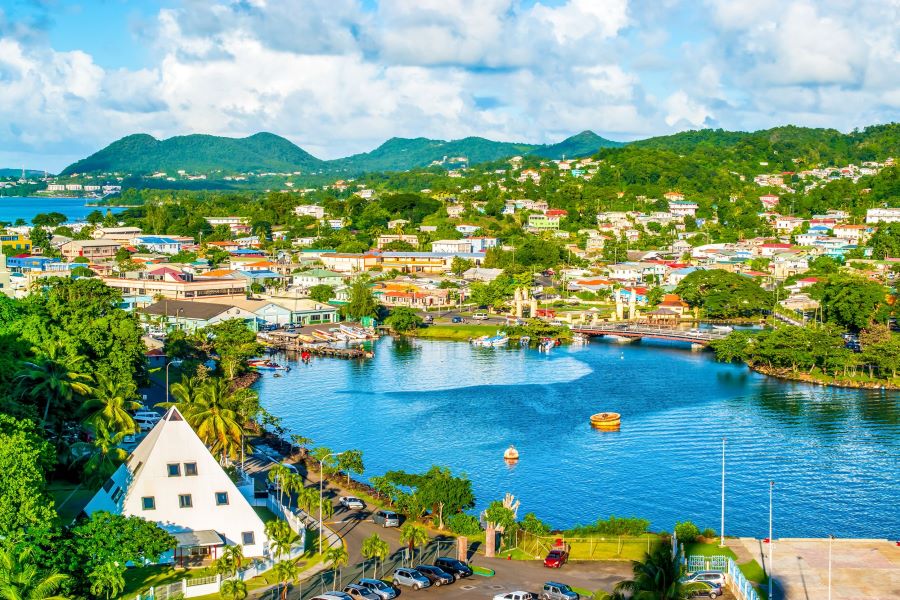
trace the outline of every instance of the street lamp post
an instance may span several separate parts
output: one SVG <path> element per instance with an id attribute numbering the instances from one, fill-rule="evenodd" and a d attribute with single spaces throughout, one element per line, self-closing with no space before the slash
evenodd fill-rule
<path id="1" fill-rule="evenodd" d="M 720 548 L 725 546 L 724 538 L 725 518 L 725 467 L 726 445 L 726 437 L 723 436 L 722 443 L 722 462 L 721 485 L 721 510 L 720 533 Z"/>
<path id="2" fill-rule="evenodd" d="M 169 367 L 174 364 L 177 366 L 184 362 L 180 359 L 174 359 L 167 363 L 165 371 L 166 371 L 166 380 L 165 401 L 168 402 L 170 401 L 169 386 Z"/>
<path id="3" fill-rule="evenodd" d="M 336 453 L 331 453 L 327 454 L 319 460 L 320 464 L 320 482 L 319 515 L 318 519 L 319 523 L 318 548 L 320 555 L 322 551 L 322 539 L 323 531 L 322 514 L 323 492 L 324 470 L 324 461 L 328 458 L 334 456 L 339 456 L 345 453 L 346 451 Z"/>
<path id="4" fill-rule="evenodd" d="M 773 548 L 774 542 L 773 537 L 773 526 L 772 521 L 773 509 L 773 497 L 774 481 L 770 481 L 769 498 L 769 561 L 768 570 L 769 574 L 768 581 L 768 598 L 773 598 Z"/>

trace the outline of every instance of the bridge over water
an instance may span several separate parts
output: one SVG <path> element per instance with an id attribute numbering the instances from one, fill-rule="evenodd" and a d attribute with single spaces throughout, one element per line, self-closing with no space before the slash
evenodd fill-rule
<path id="1" fill-rule="evenodd" d="M 610 323 L 596 326 L 571 326 L 573 332 L 591 336 L 615 336 L 625 338 L 640 339 L 644 338 L 683 342 L 705 346 L 713 341 L 723 339 L 729 334 L 723 331 L 692 329 L 680 329 L 672 327 L 663 327 L 632 323 Z"/>

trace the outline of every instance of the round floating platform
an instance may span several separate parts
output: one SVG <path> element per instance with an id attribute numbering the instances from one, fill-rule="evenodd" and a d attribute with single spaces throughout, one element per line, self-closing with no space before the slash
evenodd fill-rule
<path id="1" fill-rule="evenodd" d="M 511 461 L 517 461 L 519 458 L 519 452 L 512 445 L 504 451 L 504 460 Z"/>
<path id="2" fill-rule="evenodd" d="M 591 416 L 590 421 L 592 427 L 602 430 L 618 430 L 620 427 L 621 415 L 618 413 L 611 413 L 598 413 Z"/>

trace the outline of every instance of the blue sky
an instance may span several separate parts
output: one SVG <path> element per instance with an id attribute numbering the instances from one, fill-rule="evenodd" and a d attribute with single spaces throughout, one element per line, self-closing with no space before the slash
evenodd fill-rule
<path id="1" fill-rule="evenodd" d="M 391 136 L 455 138 L 474 135 L 509 141 L 553 142 L 586 129 L 620 141 L 704 127 L 751 130 L 789 123 L 845 130 L 899 119 L 900 101 L 900 0 L 753 0 L 195 0 L 128 1 L 0 0 L 0 166 L 43 168 L 54 171 L 124 135 L 144 131 L 160 138 L 195 132 L 242 137 L 264 129 L 283 135 L 319 157 L 329 158 L 370 150 Z"/>

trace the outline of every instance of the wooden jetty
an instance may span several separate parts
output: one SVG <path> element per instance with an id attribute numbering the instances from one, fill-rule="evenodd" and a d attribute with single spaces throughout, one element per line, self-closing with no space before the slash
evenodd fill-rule
<path id="1" fill-rule="evenodd" d="M 347 359 L 369 358 L 373 357 L 373 352 L 359 347 L 347 348 L 339 348 L 326 343 L 306 343 L 296 333 L 275 331 L 258 336 L 259 340 L 267 346 L 290 352 L 308 352 L 313 355 Z"/>

